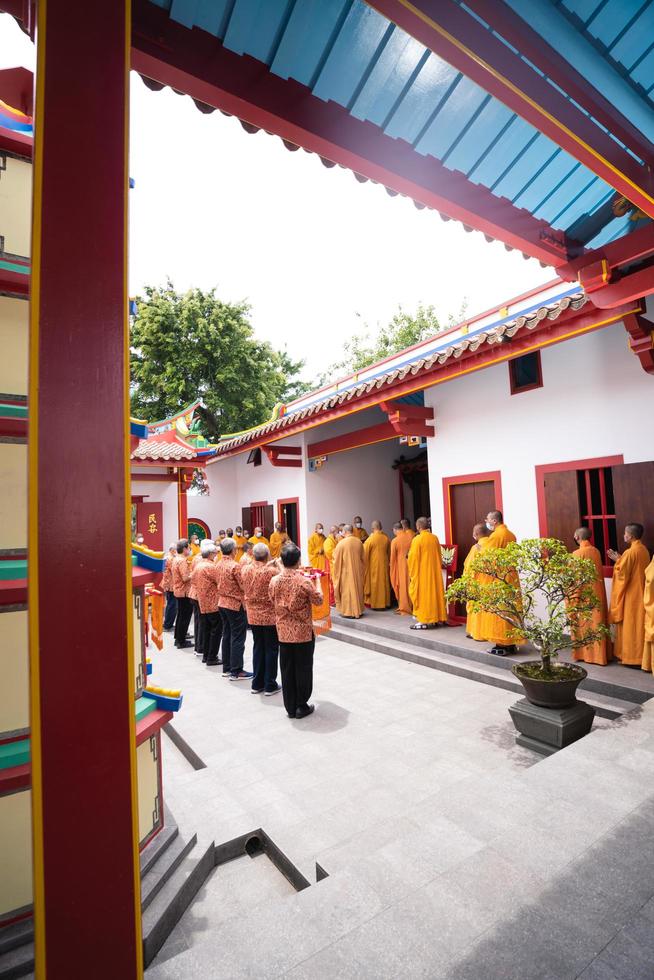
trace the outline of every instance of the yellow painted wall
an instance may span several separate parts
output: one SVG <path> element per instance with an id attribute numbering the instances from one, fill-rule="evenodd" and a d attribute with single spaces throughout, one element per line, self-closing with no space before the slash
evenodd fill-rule
<path id="1" fill-rule="evenodd" d="M 5 239 L 5 251 L 18 256 L 30 256 L 31 195 L 32 165 L 28 162 L 7 157 L 7 169 L 2 174 L 0 181 L 0 233 Z"/>
<path id="2" fill-rule="evenodd" d="M 139 841 L 142 842 L 151 833 L 154 828 L 153 814 L 156 806 L 156 798 L 159 793 L 158 765 L 151 747 L 151 739 L 147 739 L 137 747 L 138 806 L 139 812 Z M 152 739 L 153 745 L 157 744 L 156 739 Z"/>
<path id="3" fill-rule="evenodd" d="M 0 797 L 0 869 L 0 916 L 32 904 L 31 804 L 31 790 L 25 790 L 20 792 Z"/>
<path id="4" fill-rule="evenodd" d="M 26 395 L 28 383 L 29 310 L 27 300 L 5 297 L 0 297 L 0 393 Z"/>
<path id="5" fill-rule="evenodd" d="M 0 733 L 28 728 L 29 724 L 28 630 L 26 610 L 25 611 L 0 612 Z"/>
<path id="6" fill-rule="evenodd" d="M 7 443 L 0 443 L 0 549 L 26 548 L 27 544 L 27 446 L 23 444 Z"/>

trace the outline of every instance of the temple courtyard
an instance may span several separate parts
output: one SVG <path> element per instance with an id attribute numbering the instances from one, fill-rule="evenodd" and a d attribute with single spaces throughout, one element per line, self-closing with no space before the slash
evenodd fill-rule
<path id="1" fill-rule="evenodd" d="M 222 855 L 147 971 L 150 980 L 201 978 L 444 978 L 482 980 L 653 978 L 654 968 L 654 702 L 636 705 L 613 720 L 598 716 L 590 736 L 548 759 L 516 746 L 508 710 L 517 693 L 328 637 L 318 638 L 315 658 L 314 715 L 300 722 L 287 719 L 280 696 L 252 696 L 248 682 L 223 681 L 221 668 L 202 667 L 192 650 L 177 651 L 167 634 L 163 652 L 151 651 L 157 684 L 184 689 L 184 705 L 172 724 L 186 744 L 186 757 L 168 737 L 163 739 L 165 795 L 182 836 L 197 833 L 198 844 L 184 861 L 214 845 Z M 265 852 L 227 859 L 230 842 L 261 829 L 270 845 Z"/>

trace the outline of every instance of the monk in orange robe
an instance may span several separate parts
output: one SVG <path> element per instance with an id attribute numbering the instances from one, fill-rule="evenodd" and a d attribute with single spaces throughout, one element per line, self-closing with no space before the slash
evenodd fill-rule
<path id="1" fill-rule="evenodd" d="M 324 528 L 322 522 L 318 522 L 315 526 L 314 533 L 309 537 L 308 544 L 308 555 L 310 564 L 321 571 L 327 570 L 327 560 L 324 549 L 325 541 Z"/>
<path id="2" fill-rule="evenodd" d="M 472 534 L 474 543 L 464 561 L 463 574 L 468 574 L 470 563 L 488 546 L 490 532 L 484 523 L 479 523 L 474 526 Z M 468 637 L 481 641 L 486 639 L 482 633 L 483 612 L 474 612 L 468 609 L 466 623 L 466 633 Z M 489 576 L 484 576 L 479 573 L 470 573 L 477 581 L 487 581 Z"/>
<path id="3" fill-rule="evenodd" d="M 402 518 L 400 522 L 401 527 L 403 531 L 407 533 L 408 537 L 412 540 L 416 533 L 411 527 L 410 520 Z"/>
<path id="4" fill-rule="evenodd" d="M 365 605 L 373 609 L 381 610 L 386 609 L 390 606 L 390 580 L 389 575 L 390 541 L 387 535 L 383 531 L 381 523 L 374 520 L 371 525 L 371 532 L 364 544 L 365 569 L 364 580 L 364 599 Z"/>
<path id="5" fill-rule="evenodd" d="M 334 591 L 337 610 L 343 616 L 347 618 L 358 618 L 364 613 L 364 583 L 365 561 L 362 542 L 353 534 L 353 526 L 347 523 L 344 527 L 344 536 L 335 549 L 334 554 Z"/>
<path id="6" fill-rule="evenodd" d="M 393 524 L 394 537 L 391 543 L 390 560 L 390 574 L 391 582 L 398 604 L 396 615 L 412 615 L 413 608 L 409 594 L 408 554 L 414 535 L 413 531 L 404 530 L 401 523 Z"/>
<path id="7" fill-rule="evenodd" d="M 523 644 L 524 640 L 510 640 L 509 635 L 511 625 L 497 615 L 486 612 L 482 614 L 480 629 L 484 639 L 492 643 L 492 647 L 488 652 L 501 656 L 510 655 L 517 653 L 517 646 Z M 486 547 L 501 549 L 516 541 L 516 537 L 504 523 L 503 516 L 499 510 L 488 512 L 486 519 L 486 525 L 490 533 Z"/>
<path id="8" fill-rule="evenodd" d="M 413 613 L 417 621 L 410 629 L 429 629 L 445 623 L 447 618 L 442 569 L 441 545 L 438 539 L 428 528 L 428 519 L 421 516 L 416 523 L 418 533 L 412 540 L 408 556 L 408 567 L 410 579 L 409 592 L 413 607 Z"/>
<path id="9" fill-rule="evenodd" d="M 288 535 L 280 522 L 275 523 L 273 532 L 270 537 L 269 549 L 271 559 L 275 559 L 280 557 L 282 548 L 285 542 L 290 540 Z"/>
<path id="10" fill-rule="evenodd" d="M 244 535 L 243 530 L 240 526 L 236 526 L 233 538 L 237 546 L 234 555 L 235 560 L 239 563 L 243 555 L 243 546 L 247 541 L 249 535 Z"/>
<path id="11" fill-rule="evenodd" d="M 589 528 L 583 527 L 576 530 L 574 536 L 579 548 L 573 552 L 573 556 L 591 560 L 596 567 L 596 579 L 592 586 L 600 605 L 591 614 L 587 627 L 594 628 L 602 624 L 608 625 L 608 612 L 601 554 L 591 543 L 591 532 Z M 600 665 L 606 665 L 612 658 L 612 647 L 611 640 L 607 637 L 583 647 L 573 650 L 573 660 Z"/>
<path id="12" fill-rule="evenodd" d="M 368 538 L 368 533 L 363 526 L 362 518 L 359 516 L 354 517 L 352 526 L 353 528 L 353 535 L 357 538 L 363 543 Z"/>
<path id="13" fill-rule="evenodd" d="M 644 670 L 650 671 L 654 673 L 654 558 L 647 567 L 645 571 L 644 606 L 645 610 L 644 631 L 645 638 L 644 642 L 642 668 Z"/>
<path id="14" fill-rule="evenodd" d="M 644 531 L 642 524 L 631 523 L 626 526 L 624 533 L 624 540 L 628 547 L 622 555 L 613 550 L 607 551 L 608 557 L 615 562 L 609 618 L 611 623 L 616 623 L 616 631 L 614 651 L 615 657 L 625 665 L 642 666 L 643 653 L 645 638 L 644 632 L 645 610 L 643 597 L 645 584 L 645 571 L 650 561 L 649 553 L 641 541 Z"/>

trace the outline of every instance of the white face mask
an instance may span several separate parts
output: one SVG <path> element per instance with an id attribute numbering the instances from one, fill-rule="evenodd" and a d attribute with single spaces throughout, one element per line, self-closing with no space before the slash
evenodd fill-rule
<path id="1" fill-rule="evenodd" d="M 355 525 L 356 528 L 360 529 L 362 526 L 362 522 L 356 522 Z"/>
<path id="2" fill-rule="evenodd" d="M 487 521 L 486 524 L 486 528 L 490 531 L 492 532 L 494 528 L 492 524 L 491 523 Z"/>
<path id="3" fill-rule="evenodd" d="M 322 534 L 323 532 L 323 527 L 320 527 L 320 526 L 316 528 L 316 530 L 318 534 Z"/>
<path id="4" fill-rule="evenodd" d="M 256 537 L 260 537 L 262 536 L 262 532 L 260 531 L 254 533 Z"/>

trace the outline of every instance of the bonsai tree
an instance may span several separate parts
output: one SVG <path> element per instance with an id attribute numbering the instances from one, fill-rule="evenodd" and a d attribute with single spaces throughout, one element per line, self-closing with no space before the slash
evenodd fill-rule
<path id="1" fill-rule="evenodd" d="M 608 628 L 602 624 L 593 624 L 593 611 L 601 606 L 593 587 L 596 582 L 596 570 L 592 561 L 571 555 L 560 540 L 548 538 L 527 540 L 510 544 L 505 549 L 482 549 L 469 564 L 466 573 L 449 587 L 446 594 L 447 600 L 466 602 L 473 612 L 485 612 L 495 614 L 510 625 L 510 638 L 515 641 L 521 639 L 528 640 L 540 654 L 540 663 L 527 672 L 532 676 L 548 679 L 561 678 L 563 673 L 575 676 L 574 667 L 554 668 L 553 663 L 561 650 L 589 645 L 610 634 Z"/>

